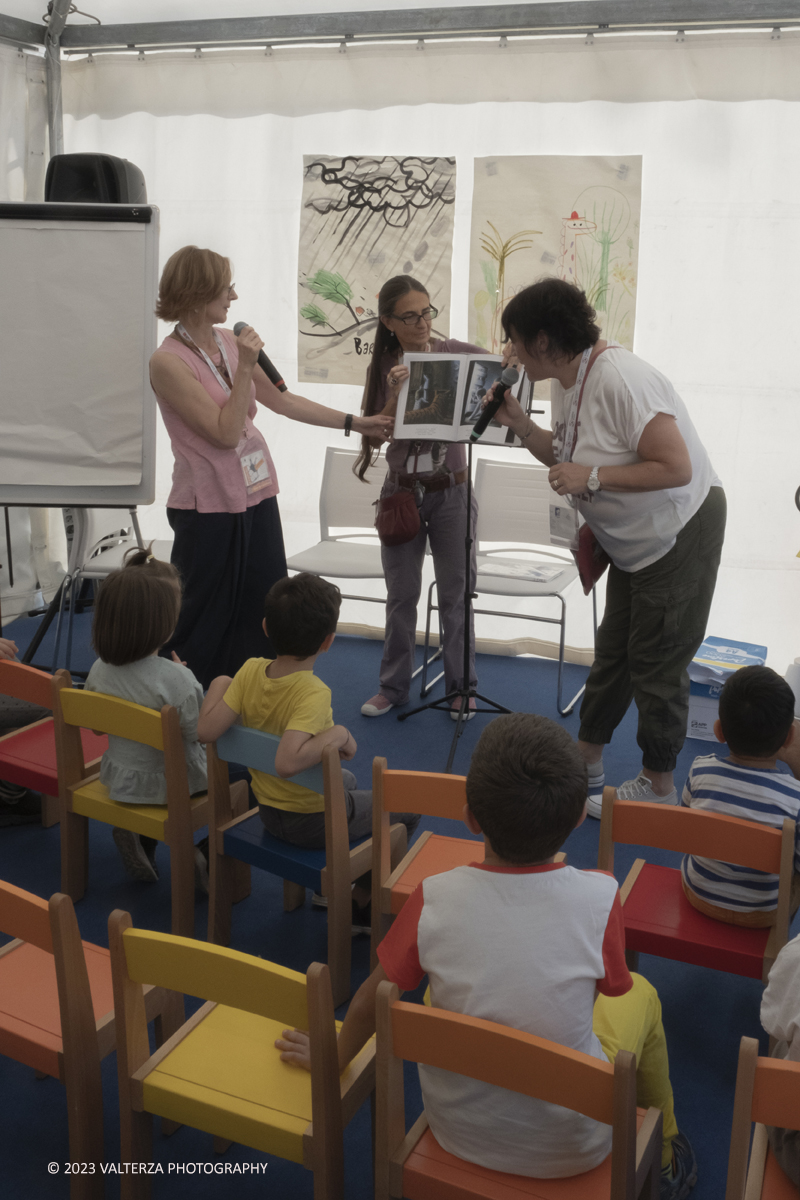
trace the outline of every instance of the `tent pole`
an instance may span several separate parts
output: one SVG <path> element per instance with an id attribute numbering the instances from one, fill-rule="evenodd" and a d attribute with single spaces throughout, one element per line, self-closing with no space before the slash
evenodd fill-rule
<path id="1" fill-rule="evenodd" d="M 65 26 L 70 5 L 70 0 L 53 0 L 50 10 L 50 17 L 45 35 L 45 50 L 49 143 L 49 156 L 63 153 L 63 126 L 60 40 Z"/>

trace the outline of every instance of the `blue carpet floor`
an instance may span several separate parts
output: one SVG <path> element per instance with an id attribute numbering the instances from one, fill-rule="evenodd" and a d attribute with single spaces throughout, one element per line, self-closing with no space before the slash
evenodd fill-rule
<path id="1" fill-rule="evenodd" d="M 724 1191 L 738 1045 L 741 1035 L 760 1036 L 758 982 L 642 955 L 639 969 L 657 987 L 662 1003 L 679 1124 L 693 1143 L 699 1166 L 696 1200 L 722 1200 Z M 379 719 L 362 718 L 359 706 L 376 691 L 381 643 L 341 636 L 319 661 L 319 675 L 332 687 L 334 720 L 349 727 L 359 746 L 352 767 L 363 786 L 368 786 L 373 755 L 386 756 L 390 767 L 443 771 L 455 726 L 445 712 L 426 712 L 400 723 L 394 711 Z M 32 1071 L 0 1058 L 0 1099 L 4 1129 L 0 1142 L 0 1193 L 9 1200 L 66 1197 L 67 1126 L 63 1089 L 55 1080 L 35 1081 Z M 312 1177 L 301 1167 L 271 1157 L 263 1177 L 177 1174 L 175 1164 L 214 1162 L 209 1136 L 184 1128 L 170 1138 L 155 1137 L 154 1155 L 165 1171 L 153 1179 L 153 1196 L 216 1200 L 220 1197 L 312 1200 Z M 326 916 L 307 906 L 285 915 L 280 880 L 253 870 L 253 895 L 234 909 L 232 946 L 300 970 L 326 957 Z M 86 896 L 76 907 L 83 938 L 107 945 L 106 917 L 113 908 L 128 909 L 139 927 L 168 930 L 170 909 L 167 854 L 159 847 L 160 881 L 150 886 L 125 880 L 109 828 L 91 822 L 90 881 Z M 478 656 L 479 690 L 512 710 L 535 711 L 558 720 L 555 704 L 556 664 L 545 660 Z M 46 897 L 59 887 L 59 829 L 30 826 L 0 830 L 0 877 Z M 348 1200 L 371 1198 L 369 1108 L 365 1105 L 345 1133 L 346 1193 Z M 636 774 L 640 763 L 636 740 L 636 712 L 631 708 L 605 755 L 606 780 L 615 784 Z M 106 1160 L 115 1164 L 119 1154 L 115 1061 L 111 1055 L 103 1066 Z M 596 867 L 599 823 L 590 819 L 570 836 L 565 846 L 571 865 Z M 453 770 L 466 774 L 472 749 L 490 716 L 479 715 L 464 728 Z M 87 670 L 94 656 L 88 646 L 89 614 L 77 617 L 72 668 Z M 353 986 L 368 975 L 369 939 L 360 936 L 353 944 Z M 676 774 L 681 788 L 693 757 L 710 751 L 707 743 L 687 741 Z M 408 1069 L 406 1091 L 409 1123 L 422 1111 L 415 1069 Z M 23 648 L 31 638 L 38 622 L 19 620 L 3 631 Z M 264 1154 L 232 1146 L 224 1161 L 265 1163 Z M 571 696 L 585 680 L 586 670 L 568 665 L 564 694 Z M 423 820 L 421 827 L 468 837 L 465 827 L 452 822 Z M 638 851 L 622 847 L 617 853 L 616 874 L 622 880 Z M 52 667 L 53 630 L 36 655 L 36 665 Z M 205 938 L 207 903 L 197 894 L 196 935 Z M 650 859 L 674 865 L 679 856 L 650 853 Z M 579 718 L 574 714 L 561 722 L 576 736 Z M 107 1197 L 119 1195 L 117 1179 L 107 1178 Z M 48 1175 L 49 1162 L 61 1164 L 60 1175 Z"/>

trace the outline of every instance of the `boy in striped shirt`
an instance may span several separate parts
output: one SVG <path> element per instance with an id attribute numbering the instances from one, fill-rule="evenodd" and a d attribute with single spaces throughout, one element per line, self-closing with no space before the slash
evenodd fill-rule
<path id="1" fill-rule="evenodd" d="M 794 721 L 794 696 L 788 684 L 770 668 L 755 665 L 736 671 L 725 684 L 720 695 L 719 717 L 713 728 L 718 741 L 728 743 L 729 757 L 701 756 L 694 760 L 681 798 L 684 806 L 746 819 L 780 829 L 786 816 L 796 823 L 795 868 L 790 911 L 795 912 L 800 901 L 800 723 Z M 773 925 L 778 895 L 778 876 L 702 857 L 686 855 L 682 864 L 683 889 L 690 903 L 701 912 L 720 921 L 748 928 Z M 788 764 L 793 774 L 785 773 L 777 765 L 779 759 Z"/>

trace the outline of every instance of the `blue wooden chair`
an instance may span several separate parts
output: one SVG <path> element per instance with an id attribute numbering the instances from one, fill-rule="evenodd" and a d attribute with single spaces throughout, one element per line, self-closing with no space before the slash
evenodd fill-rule
<path id="1" fill-rule="evenodd" d="M 245 790 L 244 780 L 230 787 L 227 763 L 234 762 L 276 776 L 275 755 L 281 738 L 262 731 L 234 725 L 214 744 L 208 744 L 209 795 L 212 809 L 209 825 L 209 874 L 210 880 L 208 941 L 227 946 L 230 939 L 232 903 L 248 890 L 242 876 L 242 863 L 257 867 L 284 879 L 284 911 L 291 911 L 304 903 L 306 887 L 328 898 L 328 964 L 336 1007 L 350 997 L 351 941 L 351 883 L 371 868 L 372 839 L 368 837 L 350 847 L 340 759 L 337 750 L 326 747 L 322 764 L 293 776 L 292 780 L 325 796 L 325 850 L 301 849 L 267 833 L 256 807 L 231 820 L 231 812 L 241 811 L 241 796 L 235 793 Z M 406 851 L 406 828 L 399 824 L 392 827 L 392 858 L 398 863 Z"/>

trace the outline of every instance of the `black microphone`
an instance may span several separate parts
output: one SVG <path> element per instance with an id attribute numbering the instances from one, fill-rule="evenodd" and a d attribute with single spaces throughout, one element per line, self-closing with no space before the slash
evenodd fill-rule
<path id="1" fill-rule="evenodd" d="M 258 355 L 258 363 L 269 379 L 279 391 L 284 392 L 288 390 L 286 385 L 276 368 L 266 354 L 262 348 Z M 234 335 L 238 337 L 243 330 L 249 327 L 247 322 L 240 321 L 235 324 L 233 329 Z"/>
<path id="2" fill-rule="evenodd" d="M 519 372 L 513 367 L 507 366 L 502 373 L 499 381 L 495 384 L 493 398 L 485 406 L 474 426 L 470 436 L 470 441 L 477 441 L 484 432 L 495 415 L 503 402 L 506 389 L 514 386 L 519 379 Z"/>

